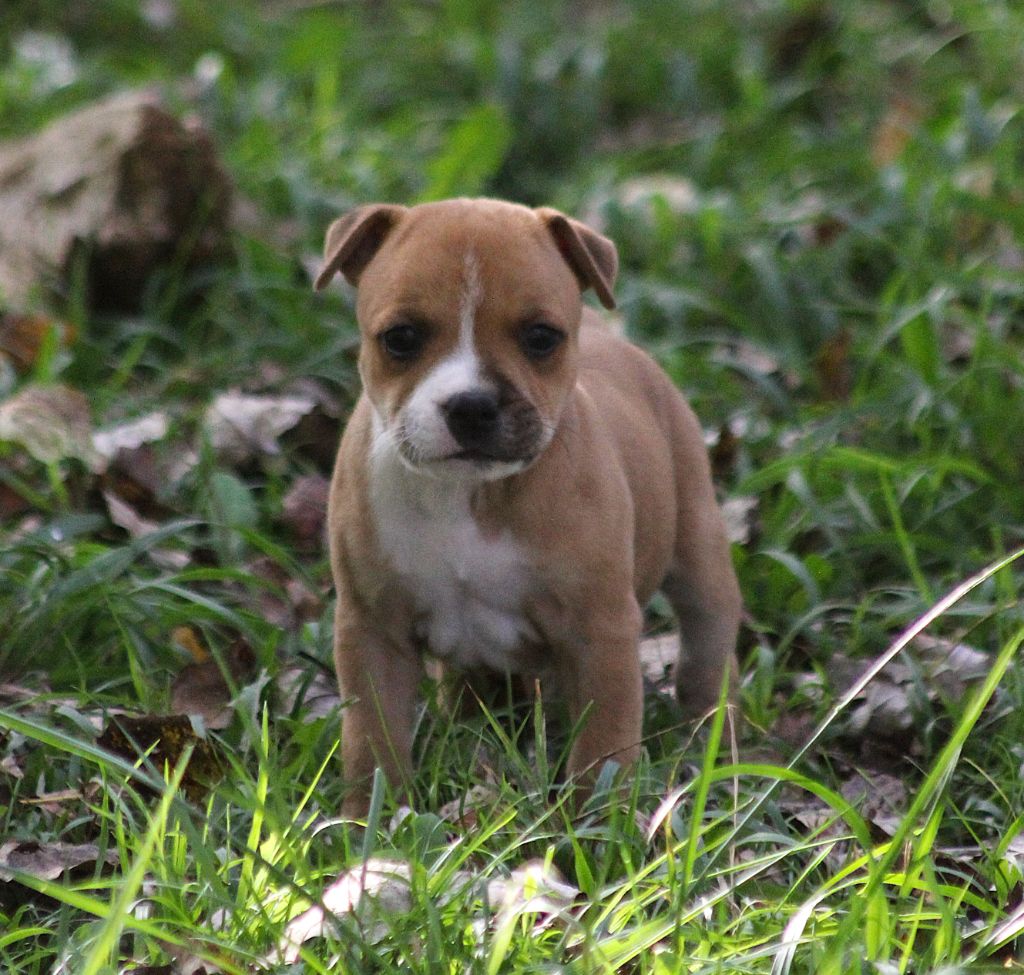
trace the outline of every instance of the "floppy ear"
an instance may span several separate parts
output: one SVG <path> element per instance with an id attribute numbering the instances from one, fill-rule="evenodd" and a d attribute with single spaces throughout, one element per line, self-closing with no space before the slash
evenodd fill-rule
<path id="1" fill-rule="evenodd" d="M 326 234 L 324 252 L 324 264 L 315 281 L 315 290 L 322 290 L 339 270 L 350 284 L 356 285 L 361 274 L 379 248 L 397 220 L 407 208 L 401 206 L 385 204 L 371 204 L 351 210 L 337 219 L 330 225 Z"/>
<path id="2" fill-rule="evenodd" d="M 578 221 L 550 208 L 541 208 L 537 211 L 545 222 L 563 257 L 580 280 L 581 288 L 593 287 L 604 308 L 615 308 L 615 300 L 612 291 L 618 268 L 618 258 L 615 246 L 610 240 Z"/>

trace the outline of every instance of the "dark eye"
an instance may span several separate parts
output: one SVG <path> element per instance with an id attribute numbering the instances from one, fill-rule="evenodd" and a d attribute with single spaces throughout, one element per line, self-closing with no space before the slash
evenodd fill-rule
<path id="1" fill-rule="evenodd" d="M 386 353 L 392 358 L 399 361 L 410 361 L 420 354 L 426 340 L 426 335 L 423 328 L 413 324 L 403 323 L 391 327 L 380 335 L 379 340 Z"/>
<path id="2" fill-rule="evenodd" d="M 524 352 L 530 359 L 539 360 L 546 358 L 556 350 L 565 338 L 565 334 L 560 330 L 550 325 L 542 323 L 537 323 L 527 326 L 521 333 L 520 342 Z"/>

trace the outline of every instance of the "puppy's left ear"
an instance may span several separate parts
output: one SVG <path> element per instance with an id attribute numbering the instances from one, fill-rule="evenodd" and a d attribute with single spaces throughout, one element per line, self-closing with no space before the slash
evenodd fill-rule
<path id="1" fill-rule="evenodd" d="M 324 248 L 324 264 L 313 285 L 317 291 L 322 290 L 338 272 L 342 273 L 351 285 L 356 285 L 361 274 L 401 215 L 406 211 L 405 207 L 387 204 L 372 204 L 351 210 L 334 221 L 327 230 Z"/>
<path id="2" fill-rule="evenodd" d="M 604 308 L 612 309 L 616 305 L 612 289 L 618 272 L 618 258 L 615 246 L 610 240 L 578 221 L 550 208 L 539 208 L 537 212 L 546 224 L 564 258 L 579 279 L 582 290 L 592 286 Z"/>

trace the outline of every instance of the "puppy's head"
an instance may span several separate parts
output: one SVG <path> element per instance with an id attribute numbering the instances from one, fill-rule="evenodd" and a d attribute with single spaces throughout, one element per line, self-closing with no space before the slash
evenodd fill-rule
<path id="1" fill-rule="evenodd" d="M 526 468 L 549 444 L 576 378 L 582 289 L 593 287 L 606 308 L 614 305 L 611 289 L 617 269 L 616 250 L 609 240 L 555 210 L 529 208 L 492 200 L 453 200 L 407 208 L 388 205 L 367 205 L 341 217 L 328 229 L 324 265 L 315 286 L 322 289 L 338 271 L 358 288 L 357 311 L 362 337 L 359 372 L 374 410 L 379 445 L 392 445 L 407 465 L 434 475 L 493 480 Z"/>

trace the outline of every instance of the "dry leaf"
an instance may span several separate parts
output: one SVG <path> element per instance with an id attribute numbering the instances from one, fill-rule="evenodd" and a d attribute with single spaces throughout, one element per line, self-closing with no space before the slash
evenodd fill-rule
<path id="1" fill-rule="evenodd" d="M 283 499 L 282 504 L 281 522 L 289 529 L 299 542 L 307 546 L 321 545 L 324 538 L 329 487 L 329 480 L 318 473 L 297 478 Z"/>
<path id="2" fill-rule="evenodd" d="M 111 440 L 99 440 L 102 450 L 110 452 L 110 456 L 104 460 L 105 469 L 101 481 L 102 488 L 118 497 L 137 511 L 141 517 L 160 523 L 173 513 L 159 500 L 175 482 L 171 468 L 178 465 L 183 452 L 176 450 L 165 454 L 165 459 L 159 456 L 151 444 L 143 443 L 135 447 L 120 445 L 130 442 L 127 437 L 123 442 L 118 435 Z"/>
<path id="3" fill-rule="evenodd" d="M 853 735 L 901 740 L 906 739 L 916 725 L 916 709 L 925 703 L 940 704 L 940 698 L 955 702 L 962 698 L 971 684 L 984 678 L 991 666 L 991 657 L 974 647 L 922 633 L 902 655 L 888 664 L 865 689 L 850 713 L 848 731 Z M 867 666 L 863 661 L 853 661 L 836 654 L 826 665 L 826 671 L 837 693 L 843 693 L 857 681 Z"/>
<path id="4" fill-rule="evenodd" d="M 304 723 L 334 716 L 340 710 L 341 700 L 336 682 L 318 667 L 291 666 L 282 668 L 275 681 L 275 686 L 283 713 L 296 716 Z"/>
<path id="5" fill-rule="evenodd" d="M 871 149 L 871 160 L 880 169 L 897 161 L 915 133 L 922 116 L 921 106 L 903 94 L 898 94 L 893 99 L 886 113 L 877 126 L 873 135 Z"/>
<path id="6" fill-rule="evenodd" d="M 762 347 L 743 340 L 737 340 L 716 349 L 712 356 L 714 362 L 731 367 L 747 377 L 769 377 L 778 380 L 787 389 L 792 390 L 798 388 L 801 382 L 799 375 L 791 369 L 786 369 L 780 361 Z"/>
<path id="7" fill-rule="evenodd" d="M 189 948 L 197 945 L 186 942 L 185 946 L 174 945 L 166 942 L 162 944 L 164 952 L 172 957 L 173 961 L 165 965 L 153 966 L 147 965 L 125 970 L 125 975 L 218 975 L 225 972 L 235 972 L 239 970 L 235 963 L 226 968 L 214 964 L 207 959 L 193 953 Z"/>
<path id="8" fill-rule="evenodd" d="M 40 315 L 23 315 L 8 313 L 0 315 L 0 357 L 5 355 L 19 372 L 24 373 L 33 368 L 49 336 L 53 331 L 57 331 L 57 343 L 64 348 L 73 342 L 75 335 L 74 327 L 70 324 Z"/>
<path id="9" fill-rule="evenodd" d="M 224 654 L 222 664 L 213 659 L 188 664 L 179 673 L 172 684 L 171 693 L 171 710 L 178 715 L 192 715 L 202 717 L 206 726 L 212 729 L 223 729 L 231 723 L 234 713 L 231 703 L 233 698 L 232 683 L 236 689 L 252 674 L 256 659 L 251 647 L 240 638 L 235 640 Z M 231 680 L 227 679 L 223 668 L 226 668 Z"/>
<path id="10" fill-rule="evenodd" d="M 993 662 L 991 656 L 969 645 L 922 633 L 915 640 L 912 647 L 927 675 L 929 683 L 951 700 L 959 700 L 966 692 L 968 684 L 981 680 L 988 674 Z M 908 673 L 905 679 L 910 680 L 912 675 Z"/>
<path id="11" fill-rule="evenodd" d="M 366 939 L 373 942 L 388 934 L 388 917 L 409 912 L 412 904 L 410 865 L 404 861 L 374 857 L 347 871 L 324 891 L 321 902 L 290 921 L 278 949 L 276 962 L 290 964 L 298 960 L 301 946 L 310 939 L 324 936 L 332 931 L 330 915 L 337 917 L 350 916 L 359 924 Z M 490 920 L 495 927 L 512 922 L 524 914 L 542 915 L 539 927 L 547 926 L 573 906 L 580 893 L 577 888 L 567 883 L 554 866 L 538 860 L 523 864 L 506 877 L 492 879 L 486 885 L 486 903 L 497 910 Z M 458 870 L 449 880 L 441 899 L 445 902 L 478 882 L 479 878 L 467 870 Z"/>
<path id="12" fill-rule="evenodd" d="M 84 294 L 91 305 L 120 310 L 137 310 L 155 271 L 185 258 L 191 266 L 207 267 L 226 252 L 231 187 L 208 134 L 196 124 L 183 123 L 169 113 L 152 91 L 120 93 L 53 120 L 43 130 L 21 139 L 3 141 L 0 150 L 0 289 L 11 304 L 24 307 L 35 291 L 48 292 L 53 284 L 68 285 L 84 269 Z M 88 248 L 88 262 L 77 260 L 84 246 Z"/>
<path id="13" fill-rule="evenodd" d="M 852 366 L 850 360 L 852 340 L 849 330 L 841 328 L 822 343 L 817 352 L 815 359 L 815 365 L 821 397 L 829 401 L 844 401 L 848 398 L 852 388 Z"/>
<path id="14" fill-rule="evenodd" d="M 281 397 L 248 395 L 234 391 L 218 395 L 207 411 L 204 420 L 204 429 L 217 456 L 232 465 L 240 465 L 262 456 L 281 453 L 277 438 L 297 424 L 300 419 L 313 410 L 316 404 L 312 398 L 303 396 Z"/>
<path id="15" fill-rule="evenodd" d="M 914 718 L 906 687 L 877 678 L 865 688 L 860 702 L 849 714 L 848 733 L 858 736 L 868 733 L 886 738 L 901 738 L 914 726 Z"/>
<path id="16" fill-rule="evenodd" d="M 755 533 L 758 523 L 758 513 L 761 500 L 755 496 L 738 496 L 726 499 L 721 506 L 722 513 L 725 524 L 727 537 L 730 542 L 742 545 L 749 544 Z"/>
<path id="17" fill-rule="evenodd" d="M 411 905 L 411 868 L 407 862 L 380 858 L 372 858 L 348 871 L 324 891 L 321 902 L 290 921 L 278 950 L 280 961 L 287 964 L 297 962 L 302 944 L 313 938 L 322 937 L 331 931 L 331 922 L 324 910 L 335 916 L 352 915 L 361 925 L 368 940 L 375 941 L 387 933 L 387 916 L 407 912 Z"/>
<path id="18" fill-rule="evenodd" d="M 735 466 L 740 444 L 740 439 L 730 424 L 724 424 L 718 431 L 717 437 L 705 437 L 712 466 L 713 477 L 717 480 L 722 479 L 731 474 Z"/>
<path id="19" fill-rule="evenodd" d="M 643 677 L 656 691 L 669 694 L 674 696 L 673 671 L 679 653 L 680 643 L 678 633 L 662 634 L 641 639 L 639 646 L 639 655 Z"/>
<path id="20" fill-rule="evenodd" d="M 14 518 L 27 512 L 32 509 L 32 503 L 7 484 L 0 482 L 0 522 Z"/>
<path id="21" fill-rule="evenodd" d="M 321 902 L 294 918 L 287 926 L 273 962 L 291 964 L 298 960 L 301 947 L 308 940 L 332 933 L 331 915 L 337 918 L 348 916 L 360 926 L 363 938 L 375 942 L 389 933 L 389 917 L 408 912 L 412 906 L 411 869 L 406 861 L 374 857 L 347 871 L 324 891 Z M 468 870 L 456 870 L 438 899 L 443 903 L 476 886 L 480 886 L 486 905 L 496 911 L 485 919 L 495 928 L 513 922 L 525 914 L 540 915 L 537 927 L 545 927 L 564 915 L 575 903 L 581 891 L 566 882 L 556 868 L 540 860 L 526 862 L 507 877 L 493 878 L 484 885 L 482 879 Z"/>
<path id="22" fill-rule="evenodd" d="M 655 174 L 627 179 L 616 188 L 616 202 L 623 208 L 649 210 L 654 200 L 663 201 L 674 214 L 693 214 L 699 209 L 699 196 L 695 186 L 691 181 L 677 176 L 662 174 Z"/>
<path id="23" fill-rule="evenodd" d="M 118 493 L 111 490 L 102 490 L 102 494 L 112 523 L 126 531 L 134 539 L 140 539 L 161 529 L 161 524 L 145 517 Z M 187 552 L 164 547 L 148 549 L 148 557 L 159 567 L 173 571 L 180 571 L 190 564 L 191 557 Z"/>
<path id="24" fill-rule="evenodd" d="M 72 788 L 39 794 L 34 797 L 21 799 L 20 802 L 25 805 L 38 807 L 50 815 L 59 815 L 65 811 L 65 806 L 69 803 L 77 805 L 94 799 L 99 790 L 99 786 L 95 783 L 90 783 L 85 794 L 79 789 Z"/>
<path id="25" fill-rule="evenodd" d="M 189 654 L 196 663 L 203 663 L 210 659 L 210 655 L 201 632 L 195 627 L 191 625 L 182 625 L 174 628 L 171 632 L 171 641 Z"/>
<path id="26" fill-rule="evenodd" d="M 24 771 L 18 763 L 17 759 L 12 755 L 5 755 L 0 760 L 0 773 L 19 780 L 24 778 Z"/>
<path id="27" fill-rule="evenodd" d="M 26 873 L 43 880 L 54 880 L 79 868 L 87 866 L 92 867 L 100 857 L 100 852 L 96 844 L 74 844 L 59 842 L 9 841 L 0 845 L 0 880 L 8 882 L 14 879 L 14 871 Z M 119 860 L 116 850 L 106 850 L 103 857 L 104 862 L 111 865 L 117 864 Z"/>
<path id="28" fill-rule="evenodd" d="M 290 455 L 301 457 L 313 464 L 315 469 L 326 473 L 333 468 L 342 426 L 343 412 L 336 396 L 321 383 L 307 378 L 288 384 L 281 392 L 283 396 L 313 400 L 314 408 L 299 419 L 283 438 Z"/>
<path id="29" fill-rule="evenodd" d="M 542 860 L 532 860 L 516 868 L 508 878 L 491 880 L 487 886 L 488 901 L 493 905 L 501 904 L 496 922 L 499 926 L 506 917 L 532 913 L 559 915 L 572 906 L 580 893 L 579 889 L 568 883 L 554 866 Z"/>
<path id="30" fill-rule="evenodd" d="M 841 787 L 841 793 L 859 812 L 864 819 L 888 836 L 894 835 L 907 808 L 907 785 L 903 778 L 887 773 L 857 768 L 854 776 L 846 780 Z"/>
<path id="31" fill-rule="evenodd" d="M 782 374 L 783 369 L 778 359 L 763 348 L 746 341 L 740 340 L 735 342 L 715 356 L 716 361 L 722 361 L 734 365 L 742 366 L 748 372 L 766 377 Z"/>
<path id="32" fill-rule="evenodd" d="M 495 787 L 485 784 L 478 784 L 471 787 L 465 795 L 443 805 L 437 812 L 438 817 L 464 830 L 470 830 L 477 826 L 479 819 L 479 811 L 482 806 L 492 807 L 498 799 L 499 792 Z"/>
<path id="33" fill-rule="evenodd" d="M 111 720 L 97 740 L 96 744 L 134 763 L 140 756 L 148 756 L 149 762 L 159 771 L 176 767 L 187 747 L 192 746 L 193 751 L 182 781 L 182 787 L 188 797 L 195 801 L 202 799 L 208 792 L 212 783 L 221 777 L 221 767 L 214 747 L 209 739 L 198 735 L 190 719 L 184 715 L 158 716 L 130 716 L 122 715 Z"/>
<path id="34" fill-rule="evenodd" d="M 0 439 L 18 444 L 39 462 L 50 464 L 72 458 L 78 459 L 97 472 L 103 463 L 92 445 L 92 433 L 88 401 L 82 393 L 64 385 L 30 385 L 0 404 Z"/>
<path id="35" fill-rule="evenodd" d="M 160 411 L 114 426 L 105 428 L 94 433 L 92 438 L 95 451 L 109 463 L 122 451 L 135 451 L 145 444 L 150 444 L 161 440 L 168 434 L 169 422 L 167 414 Z"/>
<path id="36" fill-rule="evenodd" d="M 114 524 L 128 532 L 131 537 L 136 539 L 141 538 L 156 531 L 160 528 L 159 524 L 144 518 L 130 505 L 111 491 L 103 491 L 102 495 L 106 504 L 111 520 Z M 184 557 L 187 563 L 187 556 L 181 553 Z"/>
<path id="37" fill-rule="evenodd" d="M 252 575 L 269 584 L 260 587 L 258 594 L 258 607 L 264 618 L 281 629 L 295 630 L 307 622 L 318 619 L 323 614 L 324 598 L 321 594 L 310 589 L 303 580 L 291 577 L 281 564 L 267 555 L 255 559 L 246 566 Z"/>
<path id="38" fill-rule="evenodd" d="M 199 946 L 196 942 L 186 941 L 185 945 L 181 946 L 165 943 L 164 949 L 174 960 L 172 971 L 172 975 L 221 975 L 226 972 L 238 972 L 238 964 L 232 964 L 228 967 L 222 967 L 195 953 Z M 217 956 L 221 954 L 216 948 L 210 947 L 205 950 Z"/>

